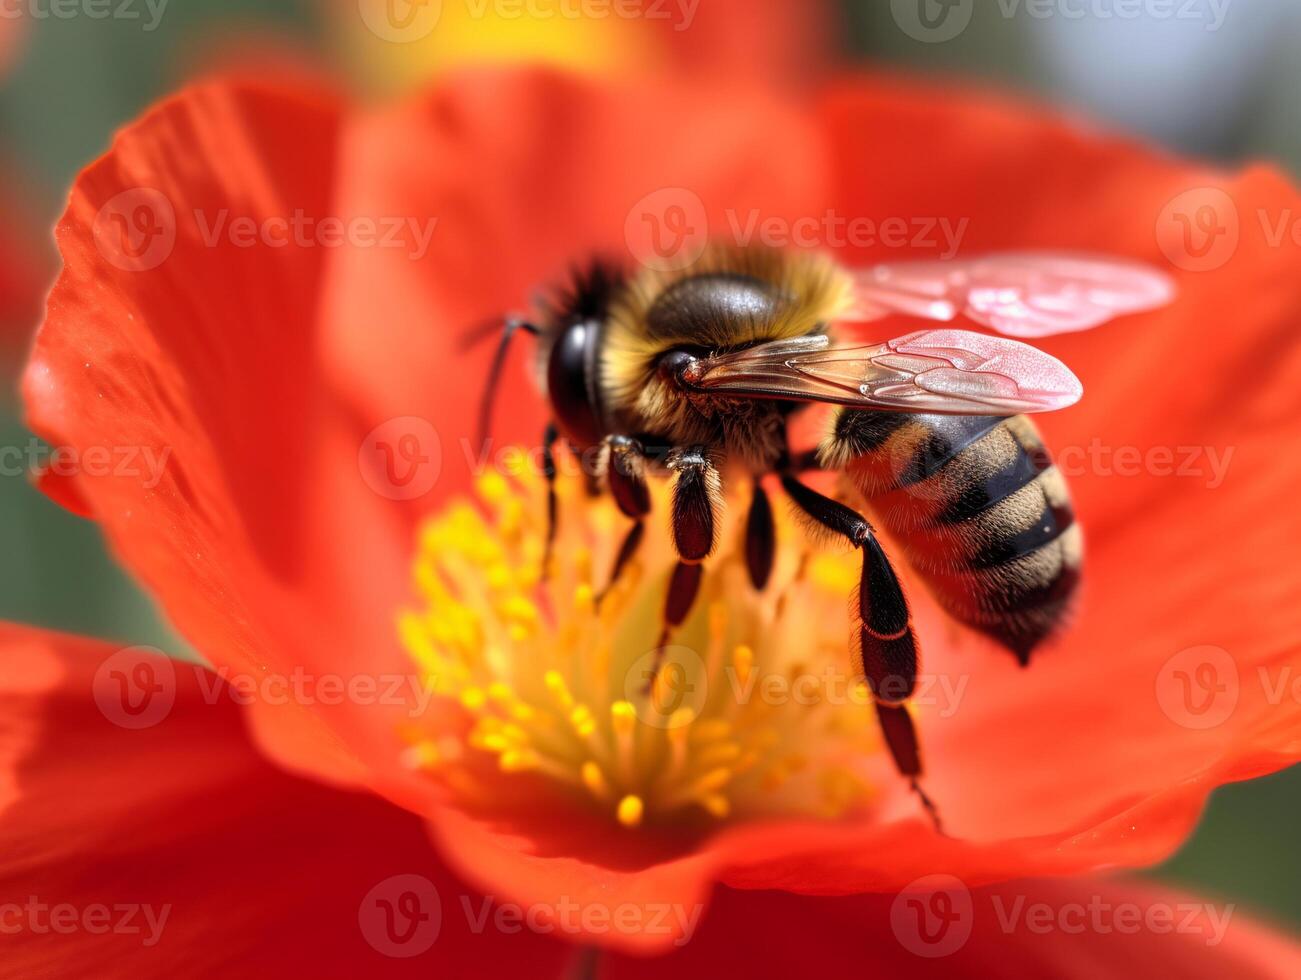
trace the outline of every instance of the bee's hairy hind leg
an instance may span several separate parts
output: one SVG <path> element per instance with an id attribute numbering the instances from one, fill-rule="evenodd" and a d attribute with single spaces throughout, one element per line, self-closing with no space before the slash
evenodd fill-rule
<path id="1" fill-rule="evenodd" d="M 880 724 L 898 772 L 907 777 L 938 830 L 940 824 L 936 807 L 918 785 L 921 772 L 920 751 L 915 730 L 904 703 L 915 689 L 918 664 L 917 649 L 907 602 L 896 574 L 868 521 L 853 509 L 810 488 L 787 472 L 781 478 L 783 487 L 799 509 L 822 526 L 842 536 L 862 551 L 863 562 L 858 599 L 857 645 L 861 671 L 875 699 Z"/>
<path id="2" fill-rule="evenodd" d="M 652 507 L 646 475 L 646 460 L 644 448 L 638 440 L 624 435 L 606 436 L 603 444 L 607 454 L 606 479 L 612 495 L 621 512 L 634 522 L 627 532 L 619 550 L 608 582 L 597 598 L 598 604 L 615 584 L 640 547 L 645 531 L 644 519 Z"/>
<path id="3" fill-rule="evenodd" d="M 666 464 L 675 474 L 672 492 L 672 534 L 679 561 L 671 577 L 663 614 L 663 626 L 656 647 L 656 656 L 644 692 L 649 693 L 662 662 L 665 647 L 673 631 L 685 621 L 695 603 L 703 576 L 703 563 L 713 551 L 717 541 L 722 498 L 720 474 L 704 447 L 675 448 L 667 457 Z"/>
<path id="4" fill-rule="evenodd" d="M 773 568 L 776 545 L 776 530 L 770 501 L 760 479 L 756 478 L 753 487 L 753 493 L 746 526 L 745 547 L 746 563 L 751 582 L 757 591 L 762 591 L 767 585 Z"/>
<path id="5" fill-rule="evenodd" d="M 876 708 L 880 726 L 898 771 L 909 780 L 910 786 L 930 818 L 937 832 L 944 833 L 937 806 L 921 788 L 919 780 L 922 773 L 919 744 L 915 727 L 905 706 L 887 704 L 877 701 Z"/>

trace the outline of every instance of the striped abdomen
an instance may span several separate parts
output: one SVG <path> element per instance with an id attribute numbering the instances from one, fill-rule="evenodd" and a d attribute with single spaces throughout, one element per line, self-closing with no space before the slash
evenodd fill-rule
<path id="1" fill-rule="evenodd" d="M 842 411 L 837 417 L 834 434 L 823 453 L 825 463 L 841 468 L 867 500 L 878 523 L 891 533 L 948 614 L 993 637 L 1026 662 L 1033 648 L 1061 622 L 1079 580 L 1083 544 L 1063 477 L 1052 463 L 1032 422 L 1024 416 L 1007 418 Z"/>

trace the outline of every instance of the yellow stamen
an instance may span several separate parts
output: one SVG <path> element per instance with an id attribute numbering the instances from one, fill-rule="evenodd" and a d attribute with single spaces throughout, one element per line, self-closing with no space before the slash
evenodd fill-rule
<path id="1" fill-rule="evenodd" d="M 635 795 L 628 795 L 621 800 L 617 808 L 617 819 L 623 826 L 631 828 L 640 825 L 644 812 L 644 804 L 641 798 Z"/>
<path id="2" fill-rule="evenodd" d="M 519 796 L 500 791 L 506 779 L 541 793 L 550 782 L 575 805 L 592 805 L 628 829 L 685 819 L 723 821 L 795 815 L 835 820 L 869 806 L 873 794 L 858 770 L 859 762 L 882 750 L 870 702 L 850 679 L 844 602 L 858 571 L 852 556 L 820 556 L 806 562 L 799 530 L 784 523 L 778 530 L 784 547 L 766 595 L 750 589 L 740 548 L 711 557 L 697 608 L 660 653 L 651 647 L 658 635 L 665 583 L 674 560 L 667 534 L 648 526 L 640 555 L 612 589 L 604 582 L 627 524 L 608 499 L 590 500 L 574 478 L 560 480 L 561 520 L 550 573 L 543 579 L 545 487 L 523 462 L 507 471 L 486 474 L 477 480 L 478 505 L 455 504 L 421 528 L 412 576 L 422 604 L 397 616 L 396 631 L 433 698 L 429 713 L 401 731 L 407 747 L 401 762 L 481 809 Z M 810 699 L 805 681 L 841 675 L 841 687 L 815 685 Z M 656 487 L 655 513 L 668 512 L 662 489 Z M 740 534 L 724 533 L 719 540 L 740 542 Z M 745 515 L 740 500 L 729 510 Z"/>

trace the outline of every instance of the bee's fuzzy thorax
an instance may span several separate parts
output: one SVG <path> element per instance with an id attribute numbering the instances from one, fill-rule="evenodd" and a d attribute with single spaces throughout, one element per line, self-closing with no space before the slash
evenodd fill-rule
<path id="1" fill-rule="evenodd" d="M 851 280 L 839 267 L 825 257 L 766 249 L 714 247 L 689 266 L 670 271 L 646 269 L 630 280 L 611 302 L 600 366 L 602 385 L 614 413 L 629 421 L 634 429 L 658 431 L 681 445 L 720 439 L 742 456 L 758 459 L 770 454 L 765 433 L 777 429 L 773 406 L 751 401 L 727 417 L 688 397 L 657 373 L 659 357 L 676 346 L 722 350 L 821 332 L 849 308 L 852 296 Z M 683 316 L 678 308 L 663 316 L 666 299 L 690 281 L 711 276 L 755 285 L 769 299 L 749 316 Z"/>

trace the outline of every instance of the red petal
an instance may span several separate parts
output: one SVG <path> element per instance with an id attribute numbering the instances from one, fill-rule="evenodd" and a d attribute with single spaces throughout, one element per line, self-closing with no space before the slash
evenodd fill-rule
<path id="1" fill-rule="evenodd" d="M 475 444 L 473 423 L 493 345 L 487 342 L 467 356 L 459 341 L 468 328 L 506 312 L 528 312 L 539 290 L 563 280 L 573 265 L 603 251 L 625 262 L 633 257 L 625 230 L 651 211 L 679 204 L 699 227 L 727 228 L 729 208 L 738 209 L 743 224 L 755 200 L 780 215 L 806 214 L 824 191 L 821 162 L 809 122 L 769 95 L 739 87 L 717 92 L 667 82 L 654 86 L 594 85 L 542 70 L 459 75 L 417 100 L 357 121 L 347 135 L 342 153 L 351 164 L 341 172 L 340 213 L 432 217 L 438 221 L 426 249 L 377 248 L 340 254 L 326 307 L 326 354 L 361 412 L 370 422 L 413 416 L 432 420 L 441 438 L 444 469 L 440 487 L 455 485 L 473 466 L 491 464 L 491 448 Z M 520 349 L 503 385 L 495 444 L 539 445 L 545 407 L 525 371 L 528 355 Z"/>
<path id="2" fill-rule="evenodd" d="M 392 612 L 405 589 L 409 531 L 392 501 L 370 489 L 357 460 L 365 429 L 332 398 L 319 364 L 316 327 L 333 250 L 309 233 L 286 245 L 247 243 L 245 225 L 268 220 L 278 242 L 296 214 L 315 221 L 331 215 L 341 108 L 327 93 L 208 86 L 167 102 L 119 137 L 112 152 L 80 176 L 58 233 L 65 264 L 23 383 L 32 427 L 49 441 L 74 453 L 65 490 L 98 518 L 119 556 L 157 596 L 176 625 L 210 661 L 255 678 L 304 671 L 312 678 L 407 677 L 408 663 L 393 639 Z M 301 765 L 350 777 L 367 745 L 360 735 L 344 750 L 330 729 L 358 728 L 359 704 L 325 705 L 319 700 L 268 709 L 259 731 L 285 730 L 277 746 Z"/>
<path id="3" fill-rule="evenodd" d="M 1022 882 L 971 891 L 955 878 L 930 883 L 931 891 L 905 895 L 813 898 L 774 893 L 719 891 L 697 934 L 678 951 L 659 959 L 612 958 L 605 976 L 615 980 L 664 976 L 715 979 L 723 968 L 739 976 L 972 977 L 1023 976 L 1147 978 L 1151 976 L 1273 978 L 1293 977 L 1301 966 L 1301 947 L 1282 935 L 1249 920 L 1231 903 L 1211 902 L 1151 886 L 1092 879 Z M 667 909 L 664 920 L 679 916 L 688 922 L 695 908 Z"/>
<path id="4" fill-rule="evenodd" d="M 461 904 L 465 888 L 439 868 L 418 818 L 369 796 L 331 790 L 286 775 L 266 763 L 249 743 L 229 689 L 209 672 L 144 651 L 5 625 L 0 628 L 0 713 L 6 721 L 0 741 L 0 921 L 5 930 L 5 972 L 14 976 L 363 976 L 458 975 L 472 971 L 560 975 L 571 954 L 563 945 L 529 932 L 475 931 Z M 378 901 L 399 901 L 408 887 L 419 889 L 422 911 L 436 908 L 429 891 L 437 892 L 442 915 L 412 929 L 406 941 L 389 939 Z"/>

